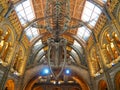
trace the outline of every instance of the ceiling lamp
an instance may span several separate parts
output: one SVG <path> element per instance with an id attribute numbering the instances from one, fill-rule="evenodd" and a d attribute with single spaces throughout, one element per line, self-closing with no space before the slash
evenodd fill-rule
<path id="1" fill-rule="evenodd" d="M 45 67 L 41 69 L 40 74 L 42 76 L 46 76 L 51 74 L 49 67 Z"/>
<path id="2" fill-rule="evenodd" d="M 64 72 L 66 76 L 67 75 L 71 75 L 71 70 L 68 68 L 66 68 Z"/>

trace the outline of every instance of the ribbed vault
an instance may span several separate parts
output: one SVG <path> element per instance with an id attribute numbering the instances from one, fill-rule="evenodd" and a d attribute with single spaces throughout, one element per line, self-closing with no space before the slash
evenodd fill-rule
<path id="1" fill-rule="evenodd" d="M 103 9 L 107 0 L 16 0 L 18 1 L 13 1 L 15 10 L 21 23 L 23 30 L 19 39 L 20 42 L 22 39 L 24 34 L 28 37 L 29 43 L 29 55 L 26 68 L 26 72 L 25 75 L 29 74 L 33 74 L 32 73 L 28 73 L 32 68 L 33 72 L 36 68 L 37 65 L 40 69 L 42 65 L 46 65 L 49 63 L 48 58 L 48 53 L 51 58 L 52 57 L 54 57 L 57 49 L 52 48 L 51 52 L 55 52 L 54 53 L 50 54 L 48 52 L 50 48 L 48 47 L 52 44 L 48 43 L 48 39 L 53 39 L 55 43 L 53 43 L 57 46 L 56 42 L 57 44 L 62 39 L 66 40 L 66 45 L 64 46 L 66 51 L 66 55 L 64 55 L 64 49 L 58 51 L 60 52 L 58 56 L 60 57 L 61 61 L 64 61 L 64 57 L 66 56 L 66 67 L 73 68 L 79 73 L 80 78 L 78 79 L 82 81 L 82 82 L 86 81 L 87 83 L 88 84 L 84 83 L 83 87 L 89 85 L 89 74 L 87 65 L 86 52 L 87 40 L 92 36 L 94 40 L 94 30 L 95 26 L 99 19 L 99 17 L 103 12 L 105 15 L 105 11 Z M 79 70 L 80 68 L 83 72 L 87 73 L 87 75 L 85 78 Z M 38 69 L 35 74 L 38 75 Z M 78 80 L 76 77 L 73 79 Z M 84 80 L 81 79 L 83 76 Z M 55 61 L 57 60 L 53 60 L 51 61 Z M 32 77 L 35 76 L 34 74 Z M 55 59 L 57 59 L 56 56 Z M 29 80 L 32 78 L 28 79 Z"/>

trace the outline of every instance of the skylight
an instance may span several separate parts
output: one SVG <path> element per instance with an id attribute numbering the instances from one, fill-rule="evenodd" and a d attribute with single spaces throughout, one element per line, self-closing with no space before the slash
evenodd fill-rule
<path id="1" fill-rule="evenodd" d="M 39 33 L 38 29 L 30 27 L 31 28 L 26 29 L 25 32 L 29 40 L 31 40 L 35 38 L 39 35 Z"/>
<path id="2" fill-rule="evenodd" d="M 94 26 L 95 26 L 98 19 L 101 13 L 102 12 L 100 8 L 99 8 L 94 4 L 88 1 L 86 1 L 85 6 L 83 10 L 82 17 L 81 15 L 81 20 L 87 24 L 88 24 L 88 26 L 91 26 L 89 27 L 94 28 Z M 86 41 L 87 41 L 90 36 L 91 32 L 92 31 L 88 28 L 87 27 L 87 26 L 84 26 L 79 28 L 78 29 L 77 33 L 78 37 L 79 37 Z M 104 0 L 101 2 L 105 1 L 107 0 Z"/>
<path id="3" fill-rule="evenodd" d="M 83 39 L 83 40 L 87 41 L 89 37 L 91 34 L 91 33 L 90 29 L 85 26 L 78 28 L 77 35 L 78 37 Z"/>
<path id="4" fill-rule="evenodd" d="M 35 17 L 34 13 L 31 6 L 32 6 L 30 2 L 30 0 L 27 0 L 21 3 L 17 6 L 16 7 L 15 9 L 19 18 L 21 23 L 23 26 L 27 23 L 33 20 Z"/>
<path id="5" fill-rule="evenodd" d="M 84 9 L 82 15 L 81 19 L 83 19 L 81 20 L 87 23 L 93 27 L 94 27 L 98 19 L 100 14 L 101 14 L 102 11 L 94 4 L 88 1 L 86 1 Z"/>
<path id="6" fill-rule="evenodd" d="M 94 28 L 95 25 L 98 19 L 100 14 L 101 14 L 102 11 L 94 4 L 88 1 L 86 1 L 83 11 L 81 18 L 81 20 L 87 24 L 91 27 Z M 31 22 L 34 18 L 35 20 L 35 15 L 32 7 L 31 0 L 24 0 L 26 1 L 22 2 L 18 5 L 17 5 L 15 9 L 20 21 L 23 26 L 24 26 L 29 22 Z M 78 30 L 77 35 L 83 39 L 83 40 L 87 41 L 89 37 L 91 32 L 90 31 L 88 28 L 83 26 L 84 27 L 80 27 Z M 39 34 L 39 33 L 38 29 L 37 29 L 30 27 L 32 28 L 30 28 L 25 32 L 29 40 L 31 40 L 38 36 Z M 107 2 L 107 0 L 97 0 L 103 3 Z"/>
<path id="7" fill-rule="evenodd" d="M 32 6 L 30 0 L 27 0 L 23 2 L 16 6 L 15 9 L 19 19 L 22 25 L 23 26 L 24 26 L 28 23 L 32 21 L 34 18 L 35 20 L 34 10 L 33 12 Z M 25 32 L 29 40 L 31 40 L 39 35 L 39 33 L 38 29 L 30 27 L 30 28 L 25 30 Z"/>

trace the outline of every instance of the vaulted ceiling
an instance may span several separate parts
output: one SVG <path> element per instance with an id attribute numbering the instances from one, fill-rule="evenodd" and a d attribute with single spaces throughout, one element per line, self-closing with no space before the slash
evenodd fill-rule
<path id="1" fill-rule="evenodd" d="M 67 44 L 66 48 L 67 52 L 67 62 L 73 63 L 79 65 L 87 66 L 85 56 L 85 48 L 87 45 L 87 41 L 89 38 L 98 20 L 100 15 L 103 11 L 102 10 L 107 1 L 108 0 L 65 0 L 67 1 L 61 0 L 23 0 L 19 1 L 19 0 L 15 2 L 14 3 L 15 9 L 20 21 L 22 26 L 25 28 L 24 31 L 30 42 L 31 51 L 30 54 L 30 59 L 28 63 L 29 65 L 34 63 L 34 64 L 39 62 L 40 63 L 46 62 L 47 57 L 48 45 L 47 41 L 50 37 L 54 37 L 53 32 L 51 33 L 49 29 L 48 28 L 48 21 L 52 27 L 53 30 L 55 21 L 54 23 L 55 16 L 52 14 L 57 14 L 53 11 L 56 10 L 55 8 L 55 5 L 61 5 L 60 9 L 62 13 L 61 16 L 59 16 L 61 27 L 65 28 L 65 24 L 67 24 L 67 29 L 59 36 L 67 40 Z M 67 23 L 65 21 L 65 20 L 69 22 Z M 60 32 L 60 31 L 61 30 L 57 31 Z M 65 2 L 65 7 L 64 5 Z"/>
<path id="2" fill-rule="evenodd" d="M 70 68 L 71 68 L 80 75 L 84 75 L 83 79 L 88 83 L 90 82 L 88 78 L 89 78 L 87 63 L 86 56 L 86 52 L 87 42 L 92 36 L 97 23 L 99 22 L 99 19 L 100 15 L 104 13 L 104 8 L 106 4 L 107 0 L 16 0 L 12 2 L 14 2 L 14 6 L 16 13 L 17 14 L 24 32 L 23 32 L 27 37 L 29 41 L 29 45 L 30 49 L 29 56 L 27 64 L 27 69 L 26 73 L 28 74 L 33 73 L 37 73 L 43 65 L 47 65 L 49 63 L 48 59 L 48 55 L 50 56 L 52 60 L 51 60 L 56 66 L 57 61 L 62 62 L 63 65 L 65 55 L 66 57 L 66 65 L 71 65 Z M 50 38 L 51 39 L 52 39 L 54 43 L 49 43 Z M 55 49 L 58 44 L 60 50 L 56 49 Z M 50 50 L 50 45 L 51 45 L 54 44 L 51 49 Z M 26 75 L 25 77 L 27 78 L 31 78 Z M 47 53 L 51 50 L 53 52 L 49 53 Z M 81 69 L 76 67 L 81 67 Z M 77 76 L 76 74 L 73 75 Z M 53 60 L 56 59 L 58 59 L 57 60 Z M 64 77 L 65 76 L 61 77 L 64 78 Z M 80 77 L 79 80 L 81 80 Z M 59 57 L 60 59 L 57 58 Z M 37 78 L 38 80 L 38 75 Z"/>

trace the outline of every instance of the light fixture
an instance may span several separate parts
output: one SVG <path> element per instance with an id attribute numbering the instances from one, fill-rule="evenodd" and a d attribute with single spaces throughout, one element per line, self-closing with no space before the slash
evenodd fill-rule
<path id="1" fill-rule="evenodd" d="M 58 84 L 61 84 L 60 80 L 59 82 L 58 80 Z"/>
<path id="2" fill-rule="evenodd" d="M 47 69 L 45 69 L 44 72 L 45 74 L 49 74 L 49 70 Z"/>
<path id="3" fill-rule="evenodd" d="M 65 75 L 70 75 L 71 74 L 71 70 L 67 68 L 66 70 L 65 68 Z"/>
<path id="4" fill-rule="evenodd" d="M 56 84 L 56 81 L 54 81 L 53 84 Z"/>
<path id="5" fill-rule="evenodd" d="M 42 76 L 46 76 L 51 74 L 49 67 L 43 67 L 40 72 L 41 77 Z"/>

